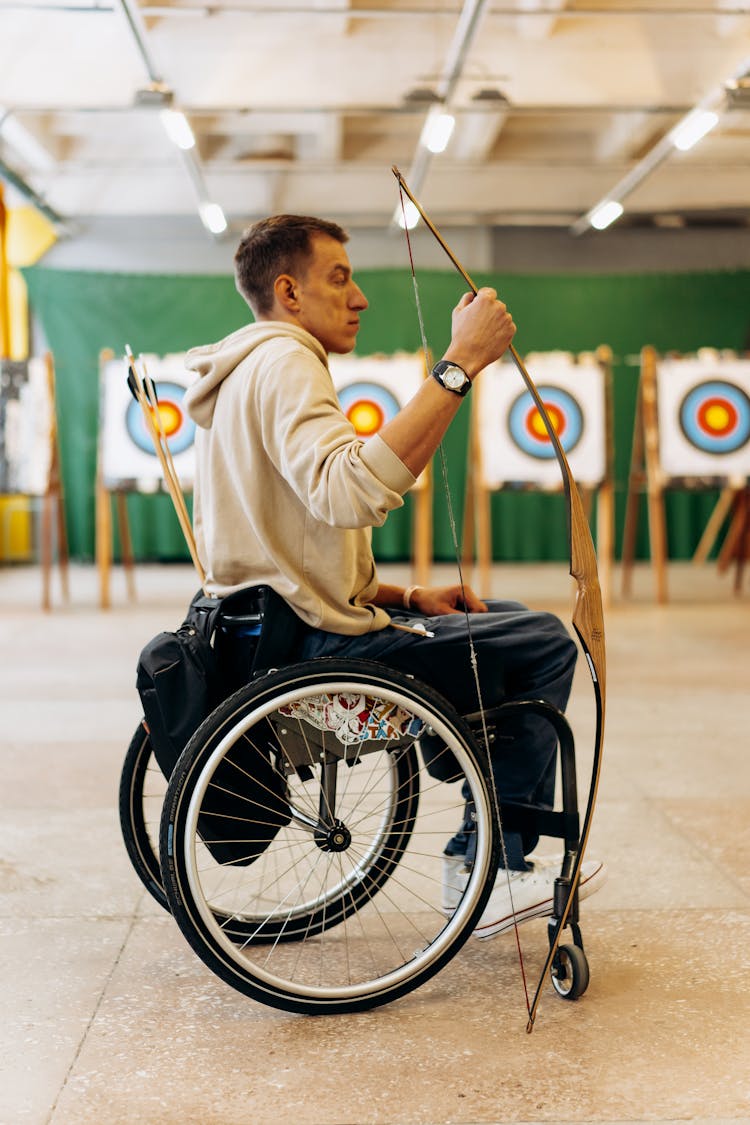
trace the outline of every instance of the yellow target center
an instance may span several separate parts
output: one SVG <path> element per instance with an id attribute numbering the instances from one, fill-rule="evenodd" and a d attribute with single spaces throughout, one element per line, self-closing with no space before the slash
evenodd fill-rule
<path id="1" fill-rule="evenodd" d="M 549 435 L 544 421 L 538 409 L 535 408 L 528 418 L 528 425 L 532 435 L 540 440 L 544 440 L 549 441 Z M 551 403 L 545 403 L 545 408 L 555 433 L 559 436 L 564 428 L 564 416 L 558 407 Z"/>
<path id="2" fill-rule="evenodd" d="M 705 419 L 709 429 L 714 432 L 721 432 L 726 430 L 730 423 L 730 415 L 725 405 L 718 403 L 712 403 L 705 412 Z"/>
<path id="3" fill-rule="evenodd" d="M 169 402 L 159 402 L 158 407 L 159 417 L 161 421 L 161 425 L 167 438 L 171 437 L 179 430 L 182 423 L 182 414 L 178 407 L 173 403 Z"/>
<path id="4" fill-rule="evenodd" d="M 370 401 L 364 400 L 352 405 L 347 414 L 349 420 L 354 427 L 358 435 L 365 437 L 375 434 L 381 426 L 383 421 L 383 414 L 378 405 Z"/>

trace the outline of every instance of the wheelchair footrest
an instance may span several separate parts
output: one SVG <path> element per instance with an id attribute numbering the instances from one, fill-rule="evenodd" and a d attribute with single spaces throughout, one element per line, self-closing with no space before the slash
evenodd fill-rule
<path id="1" fill-rule="evenodd" d="M 570 840 L 577 840 L 579 836 L 579 816 L 577 812 L 554 811 L 520 803 L 502 802 L 500 808 L 503 829 L 516 832 L 530 831 L 541 835 Z"/>

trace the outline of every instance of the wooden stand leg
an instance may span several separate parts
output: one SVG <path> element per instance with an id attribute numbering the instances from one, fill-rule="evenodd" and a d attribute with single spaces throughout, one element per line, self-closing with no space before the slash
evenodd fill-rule
<path id="1" fill-rule="evenodd" d="M 742 524 L 736 563 L 734 587 L 735 595 L 741 592 L 744 567 L 750 545 L 750 492 L 744 490 L 740 501 L 742 513 Z"/>
<path id="2" fill-rule="evenodd" d="M 651 546 L 652 563 L 655 569 L 656 596 L 659 604 L 664 604 L 668 601 L 667 578 L 666 566 L 667 562 L 666 529 L 663 491 L 656 489 L 649 489 L 648 502 L 649 534 Z"/>
<path id="3" fill-rule="evenodd" d="M 110 608 L 110 582 L 112 538 L 111 498 L 109 493 L 99 481 L 96 490 L 96 555 L 99 574 L 100 598 L 100 608 L 105 609 Z"/>
<path id="4" fill-rule="evenodd" d="M 48 613 L 51 609 L 51 580 L 52 558 L 52 522 L 51 497 L 47 494 L 41 497 L 40 528 L 40 551 L 42 574 L 42 610 Z"/>
<path id="5" fill-rule="evenodd" d="M 726 571 L 733 560 L 736 562 L 735 580 L 734 587 L 736 592 L 740 591 L 745 557 L 749 548 L 748 540 L 750 536 L 750 490 L 744 489 L 734 497 L 732 519 L 718 558 L 718 569 L 720 574 Z"/>
<path id="6" fill-rule="evenodd" d="M 134 575 L 134 560 L 127 508 L 127 498 L 123 492 L 117 492 L 115 496 L 117 519 L 123 566 L 125 574 L 127 594 L 130 601 L 134 602 L 136 598 Z"/>
<path id="7" fill-rule="evenodd" d="M 647 501 L 651 557 L 655 572 L 656 594 L 658 603 L 663 604 L 668 601 L 667 584 L 667 544 L 663 489 L 659 456 L 659 444 L 656 375 L 656 354 L 653 348 L 647 347 L 643 349 L 641 384 L 642 391 L 644 446 L 648 486 Z"/>
<path id="8" fill-rule="evenodd" d="M 599 487 L 597 502 L 597 551 L 599 566 L 600 585 L 603 605 L 607 607 L 611 604 L 612 594 L 612 577 L 614 554 L 614 490 L 611 482 L 605 482 Z"/>
<path id="9" fill-rule="evenodd" d="M 643 478 L 643 448 L 644 444 L 643 425 L 642 379 L 638 386 L 634 426 L 624 524 L 622 555 L 622 594 L 626 597 L 630 595 L 632 590 L 632 566 L 634 560 L 641 487 Z"/>
<path id="10" fill-rule="evenodd" d="M 729 513 L 740 490 L 730 487 L 723 489 L 705 528 L 697 547 L 692 560 L 695 565 L 705 563 L 721 529 L 723 523 Z"/>
<path id="11" fill-rule="evenodd" d="M 60 571 L 61 587 L 63 600 L 67 603 L 70 599 L 69 578 L 69 552 L 63 493 L 57 492 L 56 498 L 58 567 Z"/>
<path id="12" fill-rule="evenodd" d="M 433 529 L 432 524 L 432 487 L 423 487 L 414 494 L 414 507 L 413 530 L 414 542 L 412 571 L 414 580 L 418 585 L 429 586 L 431 577 Z"/>
<path id="13" fill-rule="evenodd" d="M 632 568 L 634 557 L 640 496 L 636 489 L 630 488 L 627 496 L 624 526 L 622 554 L 622 594 L 626 597 L 632 593 Z"/>
<path id="14" fill-rule="evenodd" d="M 492 596 L 492 537 L 491 514 L 491 495 L 489 489 L 482 487 L 477 487 L 475 491 L 477 535 L 477 552 L 479 579 L 479 595 L 484 598 Z"/>
<path id="15" fill-rule="evenodd" d="M 468 473 L 465 492 L 461 547 L 461 557 L 462 565 L 466 568 L 473 566 L 475 555 L 475 538 L 476 534 L 475 523 L 475 500 L 473 483 Z"/>

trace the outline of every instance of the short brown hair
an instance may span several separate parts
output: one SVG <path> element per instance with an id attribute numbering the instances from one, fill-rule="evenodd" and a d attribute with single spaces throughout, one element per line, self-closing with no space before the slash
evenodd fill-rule
<path id="1" fill-rule="evenodd" d="M 274 296 L 273 288 L 276 278 L 283 273 L 293 274 L 303 268 L 312 255 L 312 235 L 323 234 L 343 244 L 348 240 L 348 234 L 337 224 L 314 217 L 294 215 L 277 215 L 259 221 L 245 231 L 234 257 L 236 287 L 256 315 L 267 315 L 273 306 Z"/>

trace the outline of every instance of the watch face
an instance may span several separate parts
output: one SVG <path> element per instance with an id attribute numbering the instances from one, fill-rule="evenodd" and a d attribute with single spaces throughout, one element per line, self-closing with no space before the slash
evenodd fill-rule
<path id="1" fill-rule="evenodd" d="M 465 375 L 461 372 L 455 369 L 449 369 L 443 373 L 443 380 L 446 386 L 453 390 L 458 390 L 463 386 L 466 379 Z"/>

